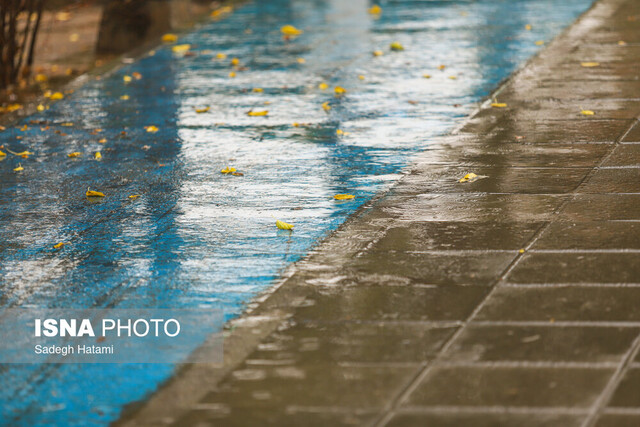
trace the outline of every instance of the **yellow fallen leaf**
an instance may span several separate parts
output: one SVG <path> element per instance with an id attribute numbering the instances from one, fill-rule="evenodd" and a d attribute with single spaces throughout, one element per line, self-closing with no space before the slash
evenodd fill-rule
<path id="1" fill-rule="evenodd" d="M 172 43 L 177 41 L 178 40 L 178 36 L 175 34 L 169 33 L 162 35 L 162 41 L 168 43 Z"/>
<path id="2" fill-rule="evenodd" d="M 61 242 L 56 244 L 52 247 L 55 249 L 59 249 L 63 247 L 66 243 L 65 242 Z"/>
<path id="3" fill-rule="evenodd" d="M 94 154 L 94 158 L 97 160 L 101 160 L 102 158 L 102 156 L 100 152 L 99 151 Z"/>
<path id="4" fill-rule="evenodd" d="M 48 79 L 48 77 L 44 74 L 36 74 L 35 79 L 36 82 L 46 82 Z"/>
<path id="5" fill-rule="evenodd" d="M 297 61 L 299 64 L 303 64 L 306 63 L 306 60 L 303 58 L 299 57 L 298 59 L 297 57 Z"/>
<path id="6" fill-rule="evenodd" d="M 130 99 L 129 95 L 125 95 L 127 94 L 123 95 L 119 98 L 122 100 L 128 100 Z"/>
<path id="7" fill-rule="evenodd" d="M 532 25 L 530 24 L 526 24 L 525 27 L 526 30 L 530 31 L 532 29 Z"/>
<path id="8" fill-rule="evenodd" d="M 70 19 L 71 15 L 69 12 L 59 12 L 55 14 L 55 19 L 58 21 L 67 21 Z"/>
<path id="9" fill-rule="evenodd" d="M 336 86 L 334 89 L 334 91 L 337 95 L 341 95 L 345 93 L 346 93 L 346 89 L 340 86 Z"/>
<path id="10" fill-rule="evenodd" d="M 432 78 L 431 77 L 431 75 L 429 74 L 423 74 L 423 76 L 421 77 L 428 79 Z"/>
<path id="11" fill-rule="evenodd" d="M 73 152 L 68 154 L 68 157 L 73 158 L 81 157 L 82 153 L 80 152 Z"/>
<path id="12" fill-rule="evenodd" d="M 290 126 L 294 126 L 292 127 L 296 128 L 300 126 L 300 123 L 296 122 L 292 122 L 294 123 Z"/>
<path id="13" fill-rule="evenodd" d="M 232 167 L 226 167 L 226 168 L 221 170 L 221 173 L 224 174 L 229 174 L 237 171 L 236 170 L 236 169 Z"/>
<path id="14" fill-rule="evenodd" d="M 400 51 L 404 50 L 404 48 L 402 44 L 396 41 L 390 44 L 390 49 L 393 51 Z"/>
<path id="15" fill-rule="evenodd" d="M 24 131 L 28 130 L 28 125 L 24 124 L 26 125 L 24 125 L 19 129 L 24 132 Z"/>
<path id="16" fill-rule="evenodd" d="M 348 194 L 336 194 L 335 196 L 334 194 L 334 199 L 339 200 L 345 200 L 354 199 L 355 197 L 354 195 Z"/>
<path id="17" fill-rule="evenodd" d="M 539 46 L 544 45 L 545 42 L 543 40 L 539 40 L 535 42 L 535 45 Z"/>
<path id="18" fill-rule="evenodd" d="M 628 44 L 624 41 L 620 40 L 619 42 L 618 40 L 618 45 L 620 46 L 624 46 Z"/>
<path id="19" fill-rule="evenodd" d="M 590 110 L 581 110 L 581 114 L 587 116 L 591 116 L 595 115 L 595 112 Z"/>
<path id="20" fill-rule="evenodd" d="M 377 15 L 381 14 L 382 10 L 380 6 L 378 5 L 373 5 L 372 7 L 368 9 L 369 14 L 376 15 Z"/>
<path id="21" fill-rule="evenodd" d="M 469 173 L 459 180 L 460 183 L 469 182 L 471 182 L 475 181 L 478 177 L 479 176 L 474 173 Z"/>
<path id="22" fill-rule="evenodd" d="M 253 110 L 247 112 L 248 117 L 249 116 L 267 116 L 268 114 L 268 110 L 256 111 L 251 111 Z"/>
<path id="23" fill-rule="evenodd" d="M 172 47 L 172 51 L 175 53 L 183 53 L 189 51 L 189 50 L 191 46 L 190 44 L 179 44 L 181 45 L 176 45 Z"/>
<path id="24" fill-rule="evenodd" d="M 379 50 L 376 50 L 372 52 L 373 56 L 382 56 L 384 54 L 383 51 Z"/>
<path id="25" fill-rule="evenodd" d="M 45 110 L 45 107 L 41 104 L 40 104 L 36 107 L 37 111 L 39 111 L 40 112 Z"/>
<path id="26" fill-rule="evenodd" d="M 294 36 L 299 35 L 303 33 L 303 30 L 301 30 L 291 25 L 286 25 L 282 27 L 281 28 L 281 33 L 288 36 Z"/>
<path id="27" fill-rule="evenodd" d="M 236 77 L 236 73 L 232 71 L 233 72 L 230 72 L 228 76 L 231 78 L 235 78 Z"/>
<path id="28" fill-rule="evenodd" d="M 365 80 L 366 77 L 364 75 L 360 75 L 357 77 L 361 80 Z"/>
<path id="29" fill-rule="evenodd" d="M 292 230 L 294 227 L 294 225 L 286 223 L 282 221 L 278 220 L 276 220 L 276 225 L 278 229 L 285 230 Z"/>
<path id="30" fill-rule="evenodd" d="M 223 53 L 219 53 L 216 55 L 217 59 L 221 59 L 222 60 L 227 58 L 227 55 Z"/>
<path id="31" fill-rule="evenodd" d="M 239 65 L 240 62 L 238 58 L 232 58 L 231 63 L 234 67 L 235 66 Z"/>
<path id="32" fill-rule="evenodd" d="M 136 194 L 132 194 L 134 195 L 129 195 L 128 198 L 134 200 L 141 196 L 142 195 Z"/>
<path id="33" fill-rule="evenodd" d="M 438 70 L 442 71 L 446 69 L 446 65 L 440 65 L 436 68 L 438 68 Z"/>
<path id="34" fill-rule="evenodd" d="M 34 153 L 27 150 L 18 153 L 12 151 L 8 149 L 6 150 L 17 156 L 23 157 L 24 158 L 28 158 L 29 156 L 34 154 Z"/>
<path id="35" fill-rule="evenodd" d="M 453 75 L 449 76 L 448 78 L 452 80 L 456 80 L 457 78 L 457 76 Z"/>
<path id="36" fill-rule="evenodd" d="M 151 125 L 149 126 L 145 126 L 145 130 L 150 133 L 154 133 L 158 131 L 159 130 L 158 127 L 154 126 L 155 125 Z"/>
<path id="37" fill-rule="evenodd" d="M 69 122 L 64 122 L 60 124 L 61 126 L 68 127 L 72 127 L 73 125 L 73 123 Z"/>
<path id="38" fill-rule="evenodd" d="M 137 80 L 141 80 L 142 78 L 142 74 L 138 72 L 133 72 L 131 76 Z"/>
<path id="39" fill-rule="evenodd" d="M 322 108 L 326 111 L 332 110 L 331 109 L 331 105 L 330 107 L 329 102 L 325 102 L 323 103 L 322 104 Z"/>
<path id="40" fill-rule="evenodd" d="M 319 84 L 318 88 L 322 90 L 326 90 L 329 86 L 328 84 L 323 82 Z"/>
<path id="41" fill-rule="evenodd" d="M 102 144 L 103 144 L 107 142 L 107 139 L 105 138 L 101 138 L 101 139 L 97 141 Z"/>
<path id="42" fill-rule="evenodd" d="M 15 172 L 19 172 L 24 170 L 24 169 L 21 165 L 20 163 L 19 166 L 13 169 Z"/>
<path id="43" fill-rule="evenodd" d="M 6 156 L 6 152 L 5 154 L 4 152 L 0 150 L 0 157 L 4 157 Z"/>
<path id="44" fill-rule="evenodd" d="M 224 15 L 232 12 L 234 7 L 230 6 L 224 6 L 212 11 L 210 15 L 213 18 L 219 18 Z"/>
<path id="45" fill-rule="evenodd" d="M 343 135 L 344 133 L 341 129 L 337 129 L 336 132 L 337 135 Z"/>
<path id="46" fill-rule="evenodd" d="M 124 75 L 123 77 L 123 81 L 126 83 L 128 83 L 132 81 L 132 77 L 128 75 Z"/>
<path id="47" fill-rule="evenodd" d="M 52 94 L 51 93 L 50 99 L 53 100 L 60 100 L 64 98 L 64 94 L 63 94 L 60 92 L 56 92 Z"/>
<path id="48" fill-rule="evenodd" d="M 210 107 L 208 105 L 207 107 L 199 108 L 195 108 L 195 112 L 199 114 L 208 112 L 210 109 Z"/>
<path id="49" fill-rule="evenodd" d="M 97 191 L 93 191 L 88 188 L 86 193 L 86 197 L 105 197 L 105 195 L 101 192 Z"/>
<path id="50" fill-rule="evenodd" d="M 525 249 L 520 249 L 519 252 L 521 254 L 525 253 Z"/>
<path id="51" fill-rule="evenodd" d="M 262 93 L 263 91 L 263 89 L 261 88 L 253 88 L 252 91 L 256 93 Z"/>
<path id="52" fill-rule="evenodd" d="M 581 62 L 581 66 L 587 68 L 596 67 L 600 66 L 600 63 L 598 62 Z"/>
<path id="53" fill-rule="evenodd" d="M 78 41 L 79 39 L 79 34 L 77 33 L 72 33 L 69 38 L 70 42 L 74 43 Z"/>
<path id="54" fill-rule="evenodd" d="M 498 102 L 498 100 L 494 98 L 493 102 L 491 103 L 491 107 L 496 108 L 506 108 L 507 106 L 507 104 L 506 103 L 502 103 Z"/>

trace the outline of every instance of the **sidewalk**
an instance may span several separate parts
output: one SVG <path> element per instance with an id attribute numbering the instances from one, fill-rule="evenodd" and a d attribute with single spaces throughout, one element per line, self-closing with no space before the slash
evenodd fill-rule
<path id="1" fill-rule="evenodd" d="M 487 103 L 458 132 L 430 145 L 415 167 L 398 185 L 363 208 L 306 260 L 297 264 L 272 293 L 255 302 L 253 310 L 234 323 L 225 342 L 225 367 L 217 368 L 198 365 L 187 367 L 149 401 L 121 421 L 121 425 L 244 425 L 535 426 L 640 426 L 640 212 L 640 84 L 637 65 L 640 58 L 640 3 L 632 0 L 602 0 L 495 94 L 507 108 L 493 108 Z M 469 172 L 485 177 L 474 182 L 458 183 Z M 596 62 L 601 66 L 584 68 L 580 62 Z M 580 110 L 593 110 L 596 115 L 582 115 Z"/>

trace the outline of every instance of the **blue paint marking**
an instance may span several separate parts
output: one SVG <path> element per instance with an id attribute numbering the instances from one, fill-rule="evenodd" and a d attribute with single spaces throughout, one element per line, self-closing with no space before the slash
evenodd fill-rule
<path id="1" fill-rule="evenodd" d="M 195 56 L 176 55 L 166 46 L 102 79 L 91 81 L 47 110 L 24 120 L 29 130 L 8 129 L 0 134 L 0 142 L 13 151 L 29 150 L 37 153 L 26 160 L 11 155 L 0 162 L 0 303 L 5 307 L 212 307 L 225 309 L 227 319 L 237 316 L 250 298 L 268 287 L 288 265 L 306 255 L 313 244 L 339 226 L 346 217 L 377 192 L 391 185 L 415 153 L 428 147 L 429 139 L 450 131 L 485 95 L 539 49 L 535 40 L 550 40 L 592 4 L 590 0 L 395 1 L 382 3 L 383 13 L 377 20 L 365 12 L 370 5 L 364 1 L 271 0 L 246 4 L 226 19 L 206 25 L 183 37 L 179 43 L 190 43 Z M 4 425 L 105 425 L 117 418 L 123 405 L 146 397 L 173 373 L 173 366 L 160 365 L 0 365 L 0 419 Z M 287 23 L 305 30 L 303 35 L 285 43 L 278 29 Z M 346 87 L 347 94 L 337 99 L 331 90 L 317 89 L 320 82 Z M 238 70 L 235 78 L 228 77 L 231 57 L 238 57 L 247 70 Z M 274 217 L 296 225 L 293 234 L 276 230 Z M 83 197 L 87 187 L 106 193 L 106 199 L 90 201 Z M 336 202 L 331 197 L 337 193 L 355 193 L 355 201 Z M 231 165 L 246 175 L 242 177 L 221 175 L 220 170 Z M 407 48 L 403 53 L 391 53 L 388 44 L 397 40 Z M 246 111 L 268 109 L 268 117 L 248 117 Z M 122 76 L 140 72 L 144 78 L 125 84 Z M 79 160 L 66 157 L 75 150 L 84 154 Z M 61 251 L 51 248 L 56 242 L 69 242 Z M 160 128 L 155 135 L 144 130 L 149 124 Z M 102 162 L 91 160 L 95 150 L 103 154 Z M 210 112 L 197 114 L 194 109 L 210 105 Z M 327 114 L 320 106 L 325 101 L 333 107 Z M 386 53 L 378 58 L 370 54 L 378 48 Z M 225 60 L 214 59 L 218 52 L 229 55 Z M 135 202 L 128 199 L 130 194 L 142 194 Z M 20 162 L 25 171 L 12 172 Z M 337 128 L 350 135 L 336 136 Z"/>

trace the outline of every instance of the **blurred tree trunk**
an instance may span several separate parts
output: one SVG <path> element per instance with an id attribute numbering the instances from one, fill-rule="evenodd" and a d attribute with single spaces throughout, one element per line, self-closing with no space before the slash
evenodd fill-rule
<path id="1" fill-rule="evenodd" d="M 5 88 L 17 82 L 21 77 L 29 74 L 33 62 L 34 48 L 37 35 L 39 29 L 44 0 L 0 0 L 0 88 Z"/>

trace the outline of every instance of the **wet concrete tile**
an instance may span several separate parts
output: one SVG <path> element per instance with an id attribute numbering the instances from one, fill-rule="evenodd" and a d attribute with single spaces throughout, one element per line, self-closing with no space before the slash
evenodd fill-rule
<path id="1" fill-rule="evenodd" d="M 444 355 L 444 359 L 448 362 L 524 361 L 542 361 L 619 362 L 638 334 L 640 329 L 608 327 L 568 327 L 558 328 L 554 327 L 512 326 L 481 326 L 471 324 L 456 340 Z"/>
<path id="2" fill-rule="evenodd" d="M 604 167 L 627 166 L 633 166 L 640 167 L 640 144 L 621 144 L 616 146 L 612 154 L 603 164 Z"/>
<path id="3" fill-rule="evenodd" d="M 429 253 L 413 253 L 398 251 L 386 251 L 375 248 L 367 252 L 366 256 L 354 260 L 352 265 L 360 271 L 370 274 L 387 274 L 404 277 L 426 284 L 449 285 L 459 285 L 463 284 L 484 286 L 492 284 L 503 272 L 517 255 L 515 251 L 511 252 L 471 253 L 449 253 L 445 252 Z"/>
<path id="4" fill-rule="evenodd" d="M 460 250 L 506 249 L 519 250 L 528 242 L 542 226 L 542 222 L 528 223 L 505 223 L 452 221 L 450 222 L 431 222 L 411 223 L 390 228 L 382 239 L 374 245 L 375 250 L 390 251 Z"/>
<path id="5" fill-rule="evenodd" d="M 513 122 L 512 126 L 495 129 L 497 135 L 512 134 L 525 136 L 528 143 L 614 143 L 630 127 L 631 121 L 625 120 L 604 120 L 584 118 L 580 118 L 573 120 L 564 120 L 540 122 Z"/>
<path id="6" fill-rule="evenodd" d="M 401 221 L 409 221 L 413 222 L 430 221 L 515 222 L 536 222 L 549 220 L 555 217 L 554 212 L 569 196 L 563 195 L 507 194 L 443 194 L 439 195 L 427 194 L 415 196 L 392 196 L 387 198 L 379 204 L 378 215 L 383 218 L 396 218 Z"/>
<path id="7" fill-rule="evenodd" d="M 495 414 L 479 412 L 478 413 L 417 414 L 403 413 L 397 414 L 385 425 L 388 427 L 458 427 L 462 426 L 485 427 L 505 427 L 509 426 L 516 427 L 576 427 L 581 425 L 584 416 L 574 415 L 551 415 L 542 413 L 538 414 Z"/>
<path id="8" fill-rule="evenodd" d="M 341 321 L 350 320 L 373 321 L 395 320 L 400 321 L 422 321 L 461 320 L 466 318 L 489 291 L 488 287 L 474 286 L 428 286 L 424 287 L 404 286 L 346 286 L 339 284 L 331 287 L 314 287 L 313 291 L 296 311 L 296 319 L 303 320 L 307 319 L 317 321 Z M 380 276 L 379 283 L 383 284 L 386 280 Z"/>
<path id="9" fill-rule="evenodd" d="M 612 147 L 602 144 L 527 144 L 526 137 L 518 141 L 493 140 L 463 144 L 446 143 L 439 147 L 432 147 L 421 156 L 413 170 L 418 172 L 429 171 L 433 164 L 445 164 L 461 166 L 467 166 L 490 165 L 527 167 L 525 166 L 566 167 L 575 168 L 596 166 Z"/>
<path id="10" fill-rule="evenodd" d="M 337 414 L 333 408 L 326 408 L 307 412 L 300 410 L 277 410 L 273 408 L 234 408 L 224 405 L 204 404 L 198 409 L 192 410 L 173 424 L 178 426 L 213 427 L 223 426 L 227 427 L 274 426 L 280 427 L 287 426 L 323 427 L 330 426 L 356 426 L 367 425 L 373 422 L 377 416 L 377 411 L 356 411 L 351 413 L 339 409 Z M 254 394 L 259 395 L 266 392 L 257 390 Z"/>
<path id="11" fill-rule="evenodd" d="M 640 223 L 632 222 L 598 221 L 578 222 L 557 221 L 549 225 L 532 247 L 532 249 L 640 249 Z"/>
<path id="12" fill-rule="evenodd" d="M 518 168 L 507 166 L 492 165 L 494 166 L 477 166 L 472 170 L 467 167 L 447 166 L 434 166 L 417 171 L 404 178 L 402 185 L 395 190 L 400 195 L 403 191 L 414 192 L 418 189 L 434 193 L 447 192 L 458 192 L 462 193 L 471 192 L 499 193 L 556 194 L 568 193 L 577 188 L 589 171 L 585 168 L 565 168 L 561 169 L 549 168 Z M 460 179 L 471 171 L 482 178 L 472 182 L 459 183 Z"/>
<path id="13" fill-rule="evenodd" d="M 610 407 L 640 407 L 640 368 L 632 368 L 627 371 L 622 380 L 616 389 L 608 405 Z"/>
<path id="14" fill-rule="evenodd" d="M 363 323 L 339 321 L 335 322 L 301 321 L 283 327 L 263 341 L 247 360 L 248 365 L 258 366 L 262 363 L 282 363 L 286 365 L 322 363 L 341 363 L 345 362 L 362 363 L 418 363 L 432 359 L 445 342 L 457 330 L 457 326 L 439 326 L 411 323 L 388 323 L 382 322 Z"/>
<path id="15" fill-rule="evenodd" d="M 305 407 L 346 407 L 354 410 L 358 408 L 364 409 L 379 408 L 393 396 L 415 373 L 415 367 L 363 367 L 351 366 L 345 367 L 334 364 L 299 365 L 295 366 L 257 366 L 243 365 L 237 369 L 213 391 L 202 399 L 202 403 L 212 403 L 221 404 L 243 411 L 251 411 L 265 407 L 274 409 L 300 406 Z M 255 392 L 268 390 L 269 396 L 257 396 Z"/>
<path id="16" fill-rule="evenodd" d="M 640 193 L 640 168 L 622 168 L 620 169 L 600 169 L 595 172 L 584 185 L 579 188 L 579 192 L 584 193 Z"/>
<path id="17" fill-rule="evenodd" d="M 632 129 L 626 134 L 622 140 L 622 142 L 625 142 L 640 143 L 640 122 L 636 122 Z"/>
<path id="18" fill-rule="evenodd" d="M 624 414 L 604 414 L 599 418 L 595 424 L 595 427 L 636 427 L 640 425 L 640 415 Z"/>
<path id="19" fill-rule="evenodd" d="M 613 369 L 579 369 L 500 367 L 485 368 L 475 367 L 436 367 L 425 379 L 410 396 L 407 406 L 454 405 L 459 406 L 498 406 L 555 407 L 559 406 L 576 407 L 587 407 L 593 404 L 613 373 Z"/>
<path id="20" fill-rule="evenodd" d="M 566 204 L 558 217 L 562 219 L 577 221 L 618 220 L 640 220 L 640 195 L 634 194 L 582 194 L 577 196 Z"/>
<path id="21" fill-rule="evenodd" d="M 640 254 L 634 253 L 527 253 L 506 278 L 507 282 L 514 283 L 569 284 L 574 283 L 638 283 L 640 279 Z"/>
<path id="22" fill-rule="evenodd" d="M 495 292 L 478 313 L 476 320 L 483 321 L 489 320 L 496 321 L 547 321 L 551 323 L 555 321 L 584 321 L 588 322 L 607 321 L 640 321 L 640 288 L 634 287 L 575 287 L 571 286 L 532 288 L 521 288 L 516 287 L 502 287 Z"/>

